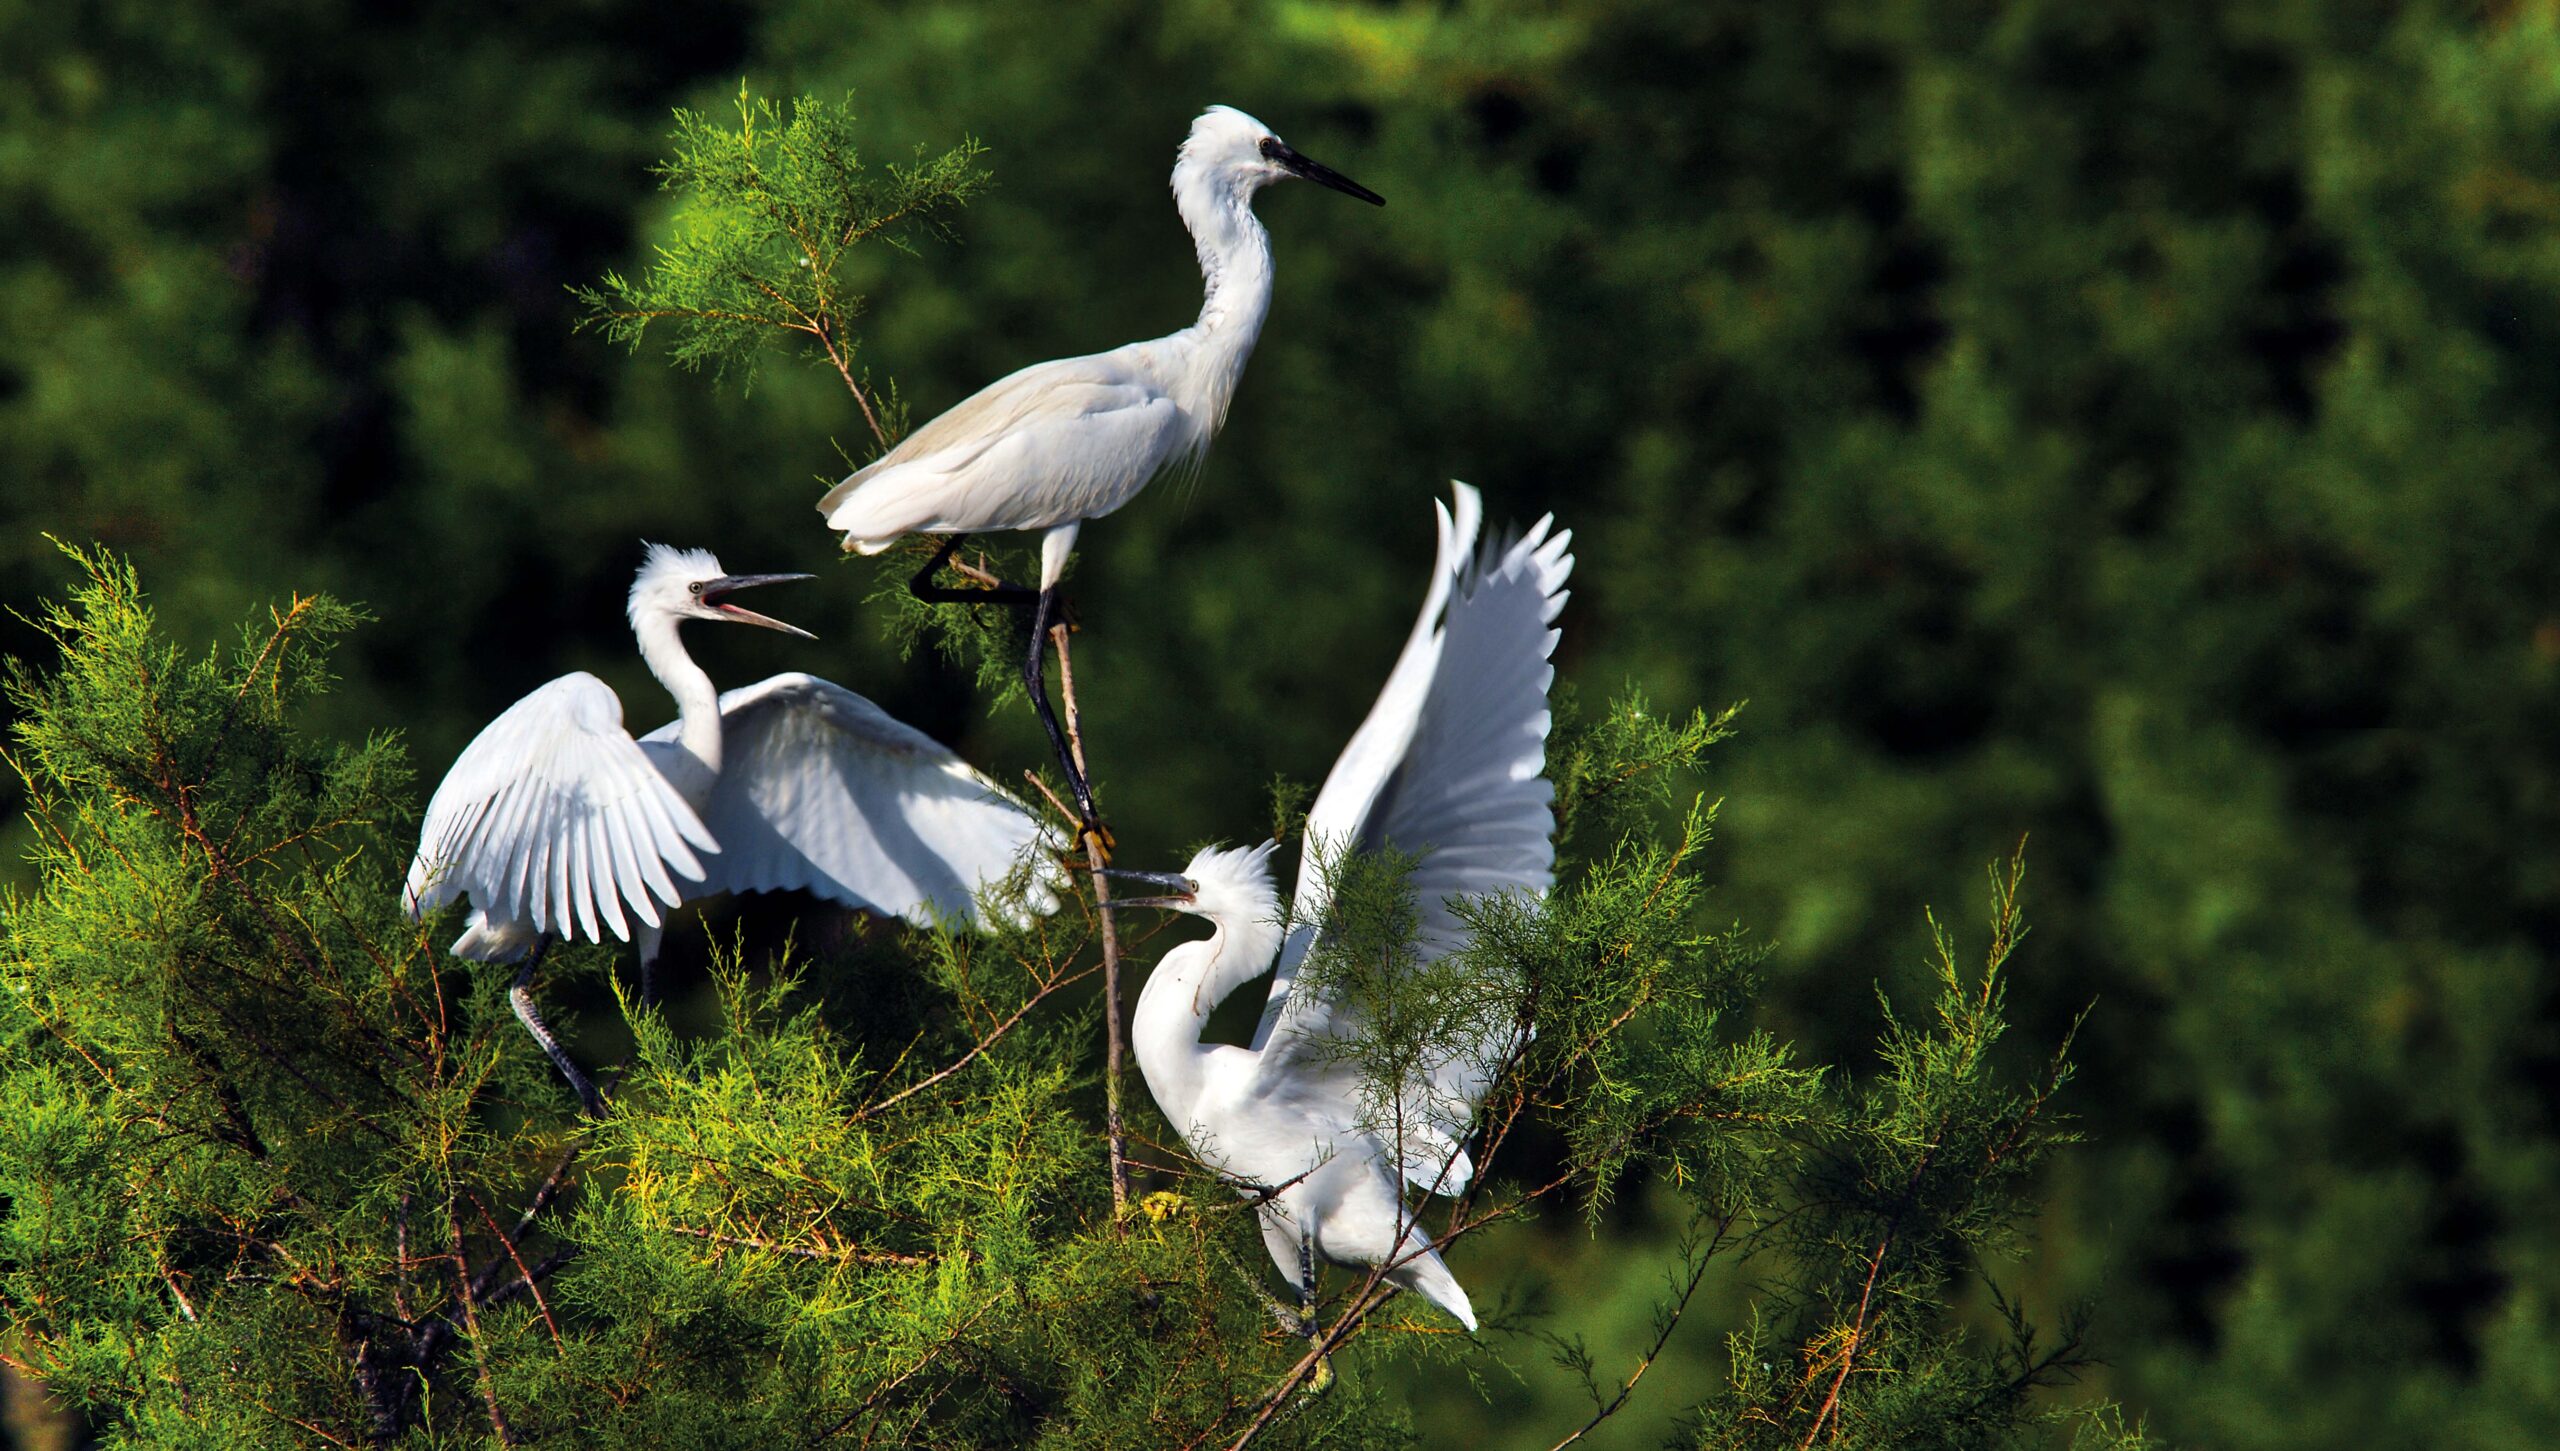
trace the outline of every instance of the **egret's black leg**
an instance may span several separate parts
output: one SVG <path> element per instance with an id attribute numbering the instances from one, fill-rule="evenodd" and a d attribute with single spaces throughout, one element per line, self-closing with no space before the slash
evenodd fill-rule
<path id="1" fill-rule="evenodd" d="M 639 1003 L 643 1008 L 654 1007 L 657 1001 L 654 978 L 654 955 L 643 953 L 639 967 Z"/>
<path id="2" fill-rule="evenodd" d="M 1316 1318 L 1317 1302 L 1317 1274 L 1311 1236 L 1302 1235 L 1300 1239 L 1300 1293 L 1301 1321 L 1310 1340 L 1320 1337 Z"/>
<path id="3" fill-rule="evenodd" d="M 993 586 L 964 588 L 935 584 L 934 578 L 969 536 L 955 535 L 947 537 L 928 563 L 911 577 L 908 587 L 912 596 L 927 603 L 1000 604 L 1018 608 L 1032 606 L 1038 593 L 1027 587 L 999 581 Z"/>
<path id="4" fill-rule="evenodd" d="M 1318 1318 L 1317 1290 L 1318 1286 L 1312 1231 L 1300 1236 L 1301 1277 L 1300 1282 L 1301 1321 L 1305 1335 L 1313 1346 L 1322 1346 L 1324 1334 Z M 1321 1395 L 1332 1386 L 1334 1375 L 1328 1356 L 1320 1356 L 1305 1386 L 1306 1394 Z"/>
<path id="5" fill-rule="evenodd" d="M 1047 697 L 1045 685 L 1045 653 L 1049 622 L 1056 605 L 1057 591 L 1054 586 L 1038 592 L 1033 608 L 1031 636 L 1023 674 L 1026 689 L 1062 768 L 1082 819 L 1081 825 L 1100 836 L 1108 853 L 1109 835 L 1102 829 L 1085 776 L 1077 767 L 1073 753 Z"/>
<path id="6" fill-rule="evenodd" d="M 1089 783 L 1077 765 L 1071 747 L 1048 699 L 1044 656 L 1049 625 L 1059 605 L 1055 585 L 1039 590 L 1004 582 L 982 588 L 958 588 L 934 583 L 934 578 L 969 536 L 948 536 L 929 561 L 908 581 L 911 596 L 930 603 L 997 604 L 1030 608 L 1030 636 L 1022 674 L 1026 689 L 1067 781 L 1081 818 L 1080 826 L 1099 840 L 1107 858 L 1113 841 L 1093 805 Z"/>
<path id="7" fill-rule="evenodd" d="M 516 1016 L 580 1098 L 585 1113 L 591 1117 L 601 1117 L 605 1109 L 604 1099 L 542 1021 L 535 1007 L 530 987 L 533 974 L 544 949 L 538 946 L 521 967 L 509 995 Z"/>

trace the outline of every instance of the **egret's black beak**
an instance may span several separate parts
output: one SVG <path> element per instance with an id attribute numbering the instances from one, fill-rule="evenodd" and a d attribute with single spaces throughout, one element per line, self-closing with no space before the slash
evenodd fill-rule
<path id="1" fill-rule="evenodd" d="M 1265 137 L 1260 144 L 1261 155 L 1295 175 L 1378 206 L 1385 205 L 1385 199 L 1338 172 L 1298 153 L 1276 137 Z"/>
<path id="2" fill-rule="evenodd" d="M 1111 909 L 1132 908 L 1180 908 L 1194 905 L 1198 885 L 1180 874 L 1145 872 L 1106 868 L 1098 874 L 1118 882 L 1124 882 L 1157 889 L 1165 895 L 1111 899 L 1105 905 Z"/>
<path id="3" fill-rule="evenodd" d="M 726 602 L 725 596 L 744 589 L 775 583 L 811 579 L 813 575 L 805 573 L 779 573 L 750 575 L 730 575 L 703 582 L 697 592 L 700 602 L 726 620 L 756 625 L 813 640 L 818 637 L 803 629 Z"/>

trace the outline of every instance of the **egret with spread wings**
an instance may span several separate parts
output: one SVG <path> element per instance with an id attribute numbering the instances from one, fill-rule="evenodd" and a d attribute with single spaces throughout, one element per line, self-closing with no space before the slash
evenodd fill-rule
<path id="1" fill-rule="evenodd" d="M 1252 211 L 1254 193 L 1271 182 L 1298 176 L 1381 206 L 1378 195 L 1298 153 L 1252 116 L 1216 105 L 1195 120 L 1171 174 L 1176 207 L 1194 240 L 1204 278 L 1205 298 L 1196 323 L 1174 334 L 1097 354 L 1036 364 L 1000 379 L 913 432 L 885 455 L 842 480 L 818 502 L 829 528 L 843 532 L 845 550 L 876 554 L 913 532 L 951 535 L 909 586 L 920 599 L 1015 603 L 1031 609 L 1032 629 L 1023 678 L 1089 830 L 1104 836 L 1090 794 L 1046 698 L 1042 652 L 1058 586 L 1081 523 L 1118 509 L 1160 473 L 1196 464 L 1220 426 L 1270 306 L 1274 273 L 1268 235 Z M 936 588 L 931 579 L 969 534 L 997 530 L 1043 530 L 1041 572 L 1037 590 L 999 584 L 993 590 Z"/>
<path id="2" fill-rule="evenodd" d="M 1310 1337 L 1317 1262 L 1374 1267 L 1475 1329 L 1472 1305 L 1421 1228 L 1404 1191 L 1454 1195 L 1474 1176 L 1463 1142 L 1490 1079 L 1521 1040 L 1511 1003 L 1495 1003 L 1459 1041 L 1436 1042 L 1383 1109 L 1349 1045 L 1362 1030 L 1355 1012 L 1306 977 L 1338 853 L 1391 849 L 1418 859 L 1409 880 L 1420 916 L 1416 960 L 1430 962 L 1463 949 L 1472 934 L 1457 904 L 1507 893 L 1539 898 L 1553 885 L 1553 789 L 1543 774 L 1554 622 L 1566 599 L 1570 536 L 1544 519 L 1510 545 L 1478 549 L 1479 497 L 1459 484 L 1453 511 L 1441 509 L 1438 564 L 1422 611 L 1379 699 L 1334 766 L 1309 813 L 1293 911 L 1282 913 L 1266 861 L 1272 847 L 1201 851 L 1178 877 L 1118 872 L 1171 890 L 1111 905 L 1172 907 L 1208 918 L 1213 936 L 1169 951 L 1148 980 L 1134 1014 L 1132 1045 L 1157 1104 L 1201 1161 L 1255 1197 L 1272 1260 L 1298 1283 Z M 1250 1047 L 1203 1044 L 1199 1035 L 1218 1002 L 1275 963 L 1275 981 Z"/>
<path id="3" fill-rule="evenodd" d="M 979 924 L 979 892 L 1028 861 L 1038 873 L 1022 904 L 1028 913 L 1054 910 L 1046 834 L 1035 817 L 949 750 L 851 691 L 810 675 L 789 672 L 722 694 L 683 648 L 678 629 L 688 619 L 752 624 L 810 638 L 805 631 L 738 606 L 732 596 L 752 587 L 810 575 L 729 575 L 709 552 L 650 545 L 627 606 L 644 662 L 678 702 L 678 720 L 636 739 L 624 728 L 621 701 L 598 677 L 579 671 L 548 682 L 500 715 L 466 747 L 430 801 L 405 893 L 413 919 L 468 895 L 474 908 L 450 951 L 467 959 L 522 963 L 511 996 L 519 1017 L 593 1113 L 602 1101 L 535 1012 L 529 985 L 541 945 L 553 938 L 638 941 L 643 1002 L 654 1001 L 653 967 L 667 911 L 718 893 L 800 889 L 842 904 L 924 922 L 936 917 Z"/>

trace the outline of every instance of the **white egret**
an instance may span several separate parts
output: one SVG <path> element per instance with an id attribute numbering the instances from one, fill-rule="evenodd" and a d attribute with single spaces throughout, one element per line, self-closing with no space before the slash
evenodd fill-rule
<path id="1" fill-rule="evenodd" d="M 1343 1044 L 1361 1032 L 1356 1013 L 1298 980 L 1327 909 L 1327 867 L 1343 852 L 1390 848 L 1419 857 L 1410 881 L 1419 913 L 1419 959 L 1428 962 L 1463 949 L 1471 934 L 1454 903 L 1506 892 L 1542 896 L 1553 883 L 1553 789 L 1542 775 L 1555 618 L 1566 600 L 1570 532 L 1552 534 L 1546 518 L 1511 545 L 1478 550 L 1479 496 L 1458 484 L 1455 511 L 1439 510 L 1439 560 L 1424 607 L 1377 703 L 1333 767 L 1308 816 L 1293 912 L 1281 913 L 1266 862 L 1272 846 L 1199 852 L 1177 877 L 1114 872 L 1171 888 L 1166 895 L 1112 902 L 1112 906 L 1167 906 L 1209 918 L 1214 934 L 1169 951 L 1146 983 L 1133 1017 L 1132 1045 L 1154 1099 L 1200 1160 L 1263 1202 L 1259 1212 L 1266 1246 L 1283 1273 L 1297 1278 L 1312 1337 L 1315 1263 L 1388 1267 L 1384 1276 L 1476 1328 L 1469 1298 L 1442 1262 L 1403 1191 L 1456 1194 L 1475 1172 L 1462 1144 L 1489 1078 L 1519 1041 L 1510 1005 L 1498 1005 L 1470 1041 L 1439 1043 L 1384 1115 Z M 1274 964 L 1277 975 L 1250 1047 L 1203 1044 L 1199 1034 L 1220 1000 Z"/>
<path id="2" fill-rule="evenodd" d="M 1058 583 L 1082 523 L 1118 509 L 1160 473 L 1197 464 L 1223 419 L 1269 308 L 1274 277 L 1268 236 L 1250 206 L 1260 187 L 1294 175 L 1382 206 L 1379 196 L 1293 150 L 1260 121 L 1227 106 L 1212 106 L 1193 122 L 1170 180 L 1178 211 L 1195 241 L 1206 292 L 1197 322 L 1176 333 L 1097 354 L 1035 364 L 1002 378 L 943 413 L 831 489 L 817 506 L 848 552 L 877 553 L 913 532 L 952 535 L 910 584 L 917 597 L 935 601 L 1002 602 L 1030 607 L 1032 626 L 1024 679 L 1089 830 L 1100 832 L 1088 785 L 1073 760 L 1045 694 L 1042 650 Z M 1044 530 L 1038 588 L 952 589 L 930 581 L 968 534 L 998 530 Z"/>
<path id="3" fill-rule="evenodd" d="M 722 694 L 682 647 L 678 627 L 687 620 L 733 621 L 815 638 L 730 601 L 748 587 L 812 577 L 804 574 L 728 575 L 710 552 L 651 545 L 630 593 L 627 612 L 645 663 L 678 702 L 678 720 L 636 740 L 625 730 L 620 700 L 597 676 L 576 671 L 540 687 L 501 714 L 465 748 L 431 799 L 407 879 L 406 906 L 414 919 L 467 894 L 474 908 L 450 951 L 465 959 L 523 963 L 510 997 L 521 1020 L 594 1113 L 602 1101 L 534 1012 L 529 983 L 540 948 L 549 938 L 638 940 L 643 1002 L 652 1001 L 663 911 L 724 892 L 802 889 L 840 903 L 925 922 L 936 915 L 978 924 L 976 892 L 1052 846 L 1032 814 L 947 749 L 849 690 L 810 675 L 789 672 Z M 1046 880 L 1034 886 L 1028 910 L 1055 909 Z"/>

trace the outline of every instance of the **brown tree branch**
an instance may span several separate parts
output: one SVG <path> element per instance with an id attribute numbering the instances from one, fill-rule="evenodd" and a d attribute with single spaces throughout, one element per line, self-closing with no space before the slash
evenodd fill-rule
<path id="1" fill-rule="evenodd" d="M 1110 909 L 1108 880 L 1102 873 L 1107 862 L 1099 838 L 1088 832 L 1084 838 L 1102 945 L 1106 1023 L 1106 1131 L 1115 1227 L 1125 1223 L 1130 1198 L 1122 1098 L 1124 1044 L 1120 984 L 1120 953 L 1116 925 Z M 1069 644 L 1070 629 L 1063 623 L 1049 629 L 1058 660 L 1063 721 L 1076 770 L 1090 786 L 1091 778 L 1082 741 Z"/>
<path id="2" fill-rule="evenodd" d="M 457 1205 L 448 1199 L 449 1258 L 463 1312 L 477 1378 L 491 1426 L 503 1446 L 513 1447 L 522 1443 L 506 1420 L 497 1397 L 487 1358 L 487 1346 L 479 1319 L 477 1298 L 472 1287 L 472 1276 L 465 1253 L 464 1235 Z"/>
<path id="3" fill-rule="evenodd" d="M 848 1122 L 859 1122 L 875 1116 L 907 1098 L 952 1076 L 1013 1029 L 1035 1007 L 1054 993 L 1091 975 L 1096 969 L 1087 968 L 1082 971 L 1052 979 L 953 1062 L 922 1080 L 888 1097 L 862 1106 L 849 1115 Z"/>

